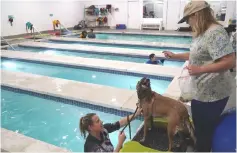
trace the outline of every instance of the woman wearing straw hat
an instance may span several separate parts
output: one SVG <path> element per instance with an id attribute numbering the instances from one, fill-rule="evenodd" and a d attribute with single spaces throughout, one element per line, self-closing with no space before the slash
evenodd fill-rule
<path id="1" fill-rule="evenodd" d="M 197 139 L 196 144 L 196 150 L 199 152 L 207 152 L 211 151 L 212 141 L 212 136 L 221 114 L 225 107 L 231 93 L 233 80 L 231 75 L 228 70 L 235 65 L 235 60 L 234 51 L 230 42 L 228 35 L 225 30 L 215 19 L 212 14 L 212 10 L 207 2 L 203 1 L 191 1 L 184 7 L 184 17 L 177 23 L 187 22 L 192 27 L 193 33 L 193 41 L 190 48 L 190 53 L 186 53 L 176 54 L 169 51 L 165 51 L 163 52 L 166 57 L 167 58 L 189 60 L 189 65 L 185 68 L 187 68 L 194 84 L 193 90 L 195 91 L 191 103 L 192 116 L 195 128 L 195 134 Z"/>

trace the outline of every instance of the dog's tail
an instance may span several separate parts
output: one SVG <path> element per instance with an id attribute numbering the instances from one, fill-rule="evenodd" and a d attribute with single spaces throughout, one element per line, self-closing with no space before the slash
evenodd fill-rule
<path id="1" fill-rule="evenodd" d="M 196 138 L 194 134 L 194 126 L 192 122 L 190 117 L 189 117 L 185 119 L 185 124 L 189 132 L 190 136 L 192 139 L 194 144 L 196 144 Z"/>

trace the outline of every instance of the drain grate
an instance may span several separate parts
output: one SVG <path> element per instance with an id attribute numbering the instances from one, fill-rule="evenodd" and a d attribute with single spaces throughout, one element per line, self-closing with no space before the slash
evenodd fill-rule
<path id="1" fill-rule="evenodd" d="M 147 137 L 146 141 L 141 145 L 143 145 L 150 148 L 161 151 L 167 151 L 168 149 L 168 141 L 167 130 L 164 128 L 154 127 L 147 133 Z M 175 152 L 186 152 L 188 147 L 189 145 L 190 147 L 190 142 L 187 141 L 187 138 L 185 141 L 181 139 L 179 135 L 177 134 L 176 134 L 173 141 L 173 147 L 172 151 Z M 133 139 L 133 141 L 135 141 L 140 142 L 140 141 L 143 137 L 143 128 L 141 128 L 141 129 L 136 135 Z M 181 145 L 181 142 L 185 142 L 183 143 Z"/>

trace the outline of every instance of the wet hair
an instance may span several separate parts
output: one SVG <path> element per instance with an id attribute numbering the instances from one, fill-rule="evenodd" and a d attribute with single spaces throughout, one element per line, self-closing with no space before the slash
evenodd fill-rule
<path id="1" fill-rule="evenodd" d="M 149 55 L 149 59 L 151 59 L 155 57 L 155 54 L 153 53 Z"/>
<path id="2" fill-rule="evenodd" d="M 80 118 L 79 128 L 80 128 L 81 135 L 85 138 L 86 138 L 86 132 L 90 132 L 89 131 L 88 127 L 93 124 L 93 122 L 92 117 L 97 114 L 93 113 L 89 113 L 87 114 L 83 117 Z"/>

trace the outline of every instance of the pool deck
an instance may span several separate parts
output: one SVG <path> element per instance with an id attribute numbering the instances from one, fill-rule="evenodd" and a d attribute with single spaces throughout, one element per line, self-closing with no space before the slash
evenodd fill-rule
<path id="1" fill-rule="evenodd" d="M 142 63 L 126 62 L 120 61 L 106 60 L 89 58 L 85 58 L 72 56 L 50 55 L 42 54 L 31 52 L 14 51 L 8 50 L 2 50 L 1 53 L 1 57 L 13 58 L 18 59 L 22 59 L 36 61 L 52 63 L 56 63 L 68 65 L 79 66 L 95 68 L 113 70 L 123 72 L 130 72 L 142 74 L 147 75 L 163 76 L 168 77 L 174 77 L 177 75 L 181 72 L 181 68 L 156 65 L 151 65 Z"/>
<path id="2" fill-rule="evenodd" d="M 70 152 L 70 151 L 44 142 L 39 140 L 34 139 L 23 135 L 6 129 L 5 128 L 1 128 L 1 139 L 2 137 L 1 146 L 1 153 L 2 151 L 7 152 L 44 152 Z"/>
<path id="3" fill-rule="evenodd" d="M 17 46 L 24 47 L 33 47 L 37 48 L 54 49 L 63 50 L 79 52 L 88 52 L 88 53 L 92 52 L 96 53 L 100 53 L 109 54 L 107 53 L 113 54 L 126 56 L 128 55 L 133 56 L 137 56 L 147 58 L 150 54 L 155 53 L 157 58 L 165 58 L 163 53 L 161 51 L 151 50 L 146 50 L 128 49 L 123 48 L 107 47 L 96 47 L 87 45 L 79 44 L 72 45 L 68 44 L 56 44 L 40 42 L 25 42 L 27 43 L 22 43 Z M 183 51 L 186 52 L 188 51 Z"/>
<path id="4" fill-rule="evenodd" d="M 153 47 L 159 47 L 159 48 L 163 47 L 172 48 L 189 49 L 190 47 L 190 45 L 188 44 L 177 44 L 171 43 L 155 42 L 151 42 L 133 41 L 115 40 L 105 40 L 97 39 L 81 38 L 77 38 L 59 37 L 51 37 L 47 40 L 56 41 L 61 41 L 68 42 L 81 43 L 85 42 L 86 43 L 90 42 L 91 43 L 110 44 L 119 45 L 132 45 L 136 46 Z"/>

